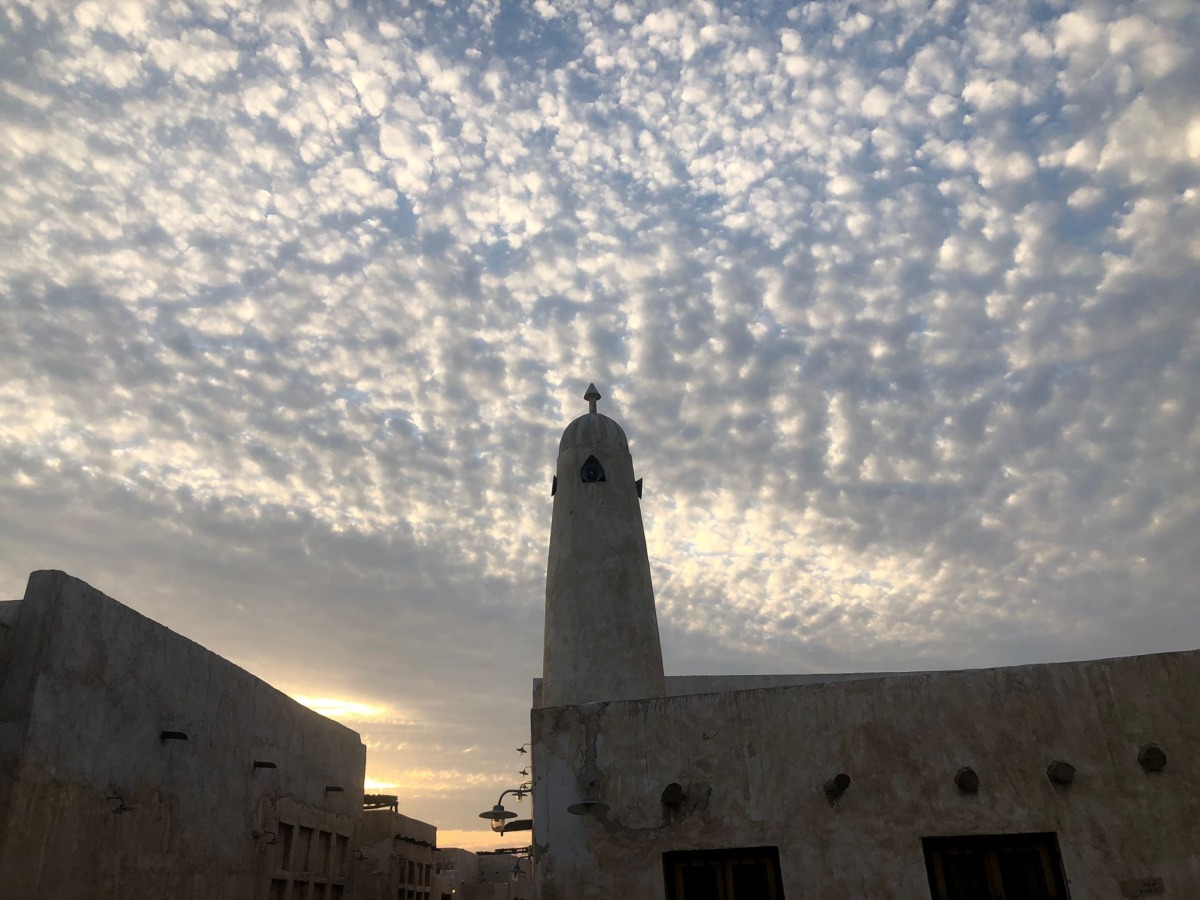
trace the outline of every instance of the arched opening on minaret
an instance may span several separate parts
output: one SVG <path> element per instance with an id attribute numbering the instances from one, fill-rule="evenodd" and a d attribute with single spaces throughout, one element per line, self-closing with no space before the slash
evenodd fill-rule
<path id="1" fill-rule="evenodd" d="M 584 483 L 594 483 L 606 481 L 604 468 L 594 455 L 590 455 L 581 468 L 580 472 L 581 478 Z"/>

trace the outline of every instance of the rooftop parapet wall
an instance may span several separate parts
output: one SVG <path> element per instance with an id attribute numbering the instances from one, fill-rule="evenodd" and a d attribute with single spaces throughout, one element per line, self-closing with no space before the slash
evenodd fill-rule
<path id="1" fill-rule="evenodd" d="M 349 836 L 361 814 L 365 749 L 356 733 L 308 709 L 241 668 L 61 572 L 45 571 L 32 574 L 0 666 L 0 749 L 10 779 L 7 805 L 0 808 L 0 871 L 16 877 L 16 896 L 61 897 L 253 896 L 278 848 L 264 846 L 285 814 L 296 828 Z"/>
<path id="2" fill-rule="evenodd" d="M 360 822 L 355 841 L 353 891 L 354 900 L 391 900 L 396 897 L 422 896 L 428 891 L 432 896 L 436 876 L 434 865 L 436 854 L 436 826 L 389 810 L 366 811 Z"/>
<path id="3" fill-rule="evenodd" d="M 364 844 L 385 838 L 390 842 L 395 839 L 415 845 L 427 846 L 431 851 L 436 850 L 437 834 L 437 826 L 390 810 L 374 810 L 363 813 L 358 832 L 360 842 Z"/>
<path id="4" fill-rule="evenodd" d="M 611 896 L 663 897 L 662 853 L 673 850 L 778 846 L 786 896 L 848 900 L 863 897 L 921 897 L 930 892 L 920 838 L 929 836 L 1056 831 L 1073 897 L 1120 896 L 1119 881 L 1154 876 L 1164 879 L 1169 896 L 1200 896 L 1200 694 L 1200 651 L 1109 660 L 907 675 L 534 710 L 535 844 L 541 900 Z M 1148 773 L 1138 764 L 1139 747 L 1152 742 L 1164 748 L 1169 762 L 1164 772 Z M 1067 760 L 1078 772 L 1070 786 L 1052 784 L 1046 770 L 1053 760 Z M 573 816 L 565 808 L 589 794 L 610 806 L 604 814 Z M 977 793 L 965 793 L 955 784 L 955 773 L 972 766 L 981 782 Z M 822 788 L 838 772 L 851 776 L 850 788 L 832 802 Z M 681 785 L 684 801 L 674 808 L 661 801 L 670 783 Z"/>
<path id="5" fill-rule="evenodd" d="M 921 673 L 904 673 L 887 672 L 883 673 L 819 673 L 785 674 L 715 675 L 667 676 L 666 681 L 667 696 L 676 696 L 781 687 L 824 684 L 836 682 L 874 679 Z"/>
<path id="6" fill-rule="evenodd" d="M 846 681 L 865 680 L 927 673 L 923 672 L 900 673 L 888 672 L 884 673 L 823 673 L 665 676 L 665 696 L 672 697 L 732 691 L 807 685 L 815 685 Z M 533 678 L 532 708 L 542 708 L 542 678 Z"/>

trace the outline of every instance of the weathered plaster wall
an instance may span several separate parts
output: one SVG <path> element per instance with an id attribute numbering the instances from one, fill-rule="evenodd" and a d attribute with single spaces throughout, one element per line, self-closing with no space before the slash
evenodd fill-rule
<path id="1" fill-rule="evenodd" d="M 0 601 L 0 658 L 4 657 L 3 653 L 20 607 L 20 600 L 11 600 L 9 601 Z"/>
<path id="2" fill-rule="evenodd" d="M 921 842 L 925 836 L 1057 831 L 1073 898 L 1119 897 L 1118 880 L 1160 875 L 1170 897 L 1200 898 L 1200 651 L 1111 660 L 916 675 L 533 710 L 537 895 L 544 900 L 664 896 L 662 854 L 668 850 L 778 845 L 787 899 L 917 898 L 930 896 Z M 1140 744 L 1159 743 L 1170 760 L 1164 772 L 1148 775 L 1136 761 Z M 1074 785 L 1051 785 L 1044 770 L 1052 759 L 1066 759 L 1078 769 Z M 565 807 L 590 792 L 611 806 L 598 817 L 569 815 Z M 960 793 L 953 780 L 956 770 L 969 764 L 982 781 L 977 795 Z M 840 771 L 853 779 L 843 797 L 830 803 L 821 786 Z M 671 781 L 683 785 L 687 799 L 677 812 L 662 805 L 661 792 Z"/>
<path id="3" fill-rule="evenodd" d="M 790 674 L 711 675 L 666 676 L 663 696 L 670 697 L 698 694 L 804 685 L 826 684 L 834 682 L 873 679 L 903 674 L 926 674 L 921 672 L 905 673 L 814 673 Z M 543 704 L 542 678 L 534 678 L 532 690 L 532 708 L 541 708 Z"/>
<path id="4" fill-rule="evenodd" d="M 433 900 L 447 894 L 458 900 L 528 900 L 533 896 L 529 878 L 530 866 L 528 859 L 522 859 L 520 863 L 524 876 L 522 880 L 514 883 L 511 877 L 512 869 L 517 860 L 513 855 L 504 853 L 476 853 L 458 848 L 449 848 L 436 851 L 438 873 L 433 894 Z"/>
<path id="5" fill-rule="evenodd" d="M 457 900 L 462 896 L 459 890 L 461 885 L 477 882 L 479 874 L 479 865 L 477 853 L 460 848 L 446 848 L 437 850 L 435 857 L 436 878 L 434 896 L 439 899 L 442 894 L 450 894 Z"/>
<path id="6" fill-rule="evenodd" d="M 361 812 L 365 751 L 356 733 L 311 711 L 231 663 L 62 572 L 34 572 L 0 659 L 0 860 L 7 896 L 70 900 L 82 898 L 189 898 L 282 896 L 294 881 L 339 884 L 346 861 L 339 854 L 339 834 L 348 839 Z M 163 730 L 186 732 L 188 741 L 160 740 Z M 280 822 L 290 825 L 285 856 Z M 254 760 L 274 762 L 275 769 L 253 768 Z"/>
<path id="7" fill-rule="evenodd" d="M 480 853 L 479 857 L 480 881 L 489 882 L 503 887 L 502 900 L 532 900 L 532 886 L 530 876 L 530 862 L 526 859 L 519 859 L 508 853 Z M 514 866 L 520 866 L 521 876 L 514 881 L 513 874 Z"/>
<path id="8" fill-rule="evenodd" d="M 397 897 L 405 897 L 410 889 L 420 896 L 433 891 L 437 826 L 388 810 L 371 810 L 363 813 L 355 836 L 353 874 L 354 900 L 392 900 Z"/>
<path id="9" fill-rule="evenodd" d="M 510 900 L 506 885 L 498 883 L 480 883 L 462 884 L 455 896 L 455 900 L 504 900 Z"/>
<path id="10" fill-rule="evenodd" d="M 28 720 L 27 709 L 30 692 L 28 688 L 29 674 L 22 671 L 16 671 L 14 666 L 5 663 L 15 651 L 11 639 L 21 607 L 21 600 L 0 602 L 0 823 L 5 822 L 5 811 L 11 799 L 17 764 L 23 744 Z"/>
<path id="11" fill-rule="evenodd" d="M 825 684 L 830 682 L 875 679 L 898 674 L 920 674 L 916 673 L 808 673 L 800 674 L 705 675 L 679 676 L 666 676 L 666 696 L 675 696 L 803 685 Z"/>

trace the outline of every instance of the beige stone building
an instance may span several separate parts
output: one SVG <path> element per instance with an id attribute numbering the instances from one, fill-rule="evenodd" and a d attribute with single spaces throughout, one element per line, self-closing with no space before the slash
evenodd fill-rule
<path id="1" fill-rule="evenodd" d="M 462 895 L 460 890 L 463 884 L 472 884 L 478 881 L 479 871 L 478 855 L 474 852 L 459 848 L 438 848 L 435 859 L 435 874 L 440 898 L 448 897 L 452 900 L 461 900 Z"/>
<path id="2" fill-rule="evenodd" d="M 356 733 L 304 707 L 246 671 L 61 572 L 43 571 L 31 575 L 24 599 L 0 604 L 0 896 L 44 900 L 209 900 L 214 897 L 265 900 L 338 900 L 347 897 L 351 841 L 362 810 L 365 750 Z"/>
<path id="3" fill-rule="evenodd" d="M 438 849 L 436 867 L 440 900 L 530 900 L 533 896 L 530 861 L 526 858 L 519 858 L 506 851 L 476 853 L 458 848 Z"/>
<path id="4" fill-rule="evenodd" d="M 437 850 L 437 827 L 398 813 L 395 797 L 370 796 L 372 809 L 364 810 L 365 749 L 357 733 L 308 709 L 251 674 L 62 572 L 32 574 L 23 600 L 0 603 L 0 897 L 34 900 L 327 900 L 527 900 L 531 895 L 528 860 L 514 877 L 512 855 L 481 856 L 461 849 Z"/>
<path id="5" fill-rule="evenodd" d="M 632 898 L 646 900 L 847 900 L 892 898 L 944 900 L 1054 900 L 1159 896 L 1200 899 L 1200 652 L 980 670 L 894 674 L 665 677 L 632 461 L 621 426 L 596 411 L 597 391 L 589 386 L 590 412 L 568 425 L 560 445 L 548 566 L 544 678 L 535 684 L 532 718 L 535 886 L 539 899 Z"/>
<path id="6" fill-rule="evenodd" d="M 437 830 L 435 826 L 389 810 L 374 810 L 364 812 L 357 831 L 353 877 L 354 897 L 359 900 L 437 900 L 439 895 L 435 877 L 435 861 Z"/>
<path id="7" fill-rule="evenodd" d="M 494 897 L 498 900 L 532 900 L 533 895 L 530 860 L 507 852 L 479 852 L 479 882 L 491 886 L 495 893 L 484 895 L 489 898 Z"/>

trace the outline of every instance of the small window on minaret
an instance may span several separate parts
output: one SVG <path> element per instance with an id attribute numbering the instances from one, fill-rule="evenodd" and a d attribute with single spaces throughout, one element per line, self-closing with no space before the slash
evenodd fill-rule
<path id="1" fill-rule="evenodd" d="M 602 466 L 595 456 L 589 456 L 580 470 L 581 478 L 584 483 L 593 483 L 606 481 L 605 473 Z"/>

